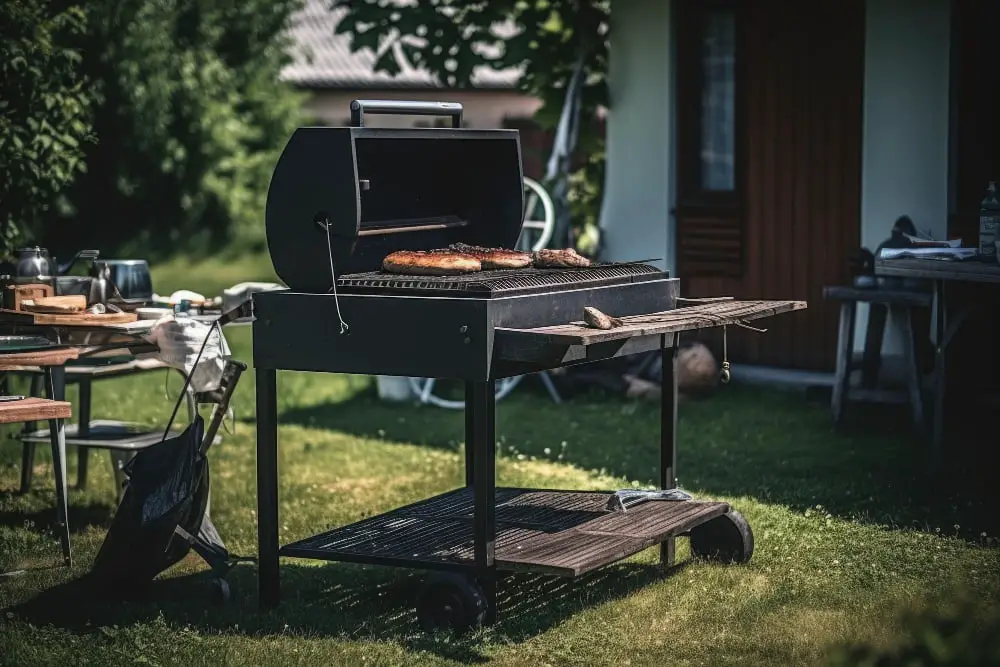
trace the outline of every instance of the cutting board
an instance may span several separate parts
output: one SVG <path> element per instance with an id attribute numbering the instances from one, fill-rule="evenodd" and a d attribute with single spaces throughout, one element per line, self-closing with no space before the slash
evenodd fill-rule
<path id="1" fill-rule="evenodd" d="M 27 324 L 57 326 L 98 326 L 106 324 L 120 324 L 134 322 L 138 319 L 136 313 L 105 313 L 101 314 L 81 313 L 66 314 L 34 313 L 0 309 L 0 320 L 21 324 Z"/>
<path id="2" fill-rule="evenodd" d="M 68 295 L 64 296 L 41 297 L 22 301 L 21 306 L 22 311 L 34 313 L 63 314 L 82 314 L 86 310 L 87 304 L 87 298 L 82 295 Z"/>

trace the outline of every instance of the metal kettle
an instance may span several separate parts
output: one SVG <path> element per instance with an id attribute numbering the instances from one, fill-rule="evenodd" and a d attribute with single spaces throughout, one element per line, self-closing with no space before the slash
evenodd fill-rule
<path id="1" fill-rule="evenodd" d="M 23 248 L 18 250 L 18 262 L 15 271 L 16 277 L 23 278 L 30 278 L 43 277 L 48 278 L 54 275 L 52 264 L 48 251 L 40 247 L 37 246 L 33 247 Z"/>
<path id="2" fill-rule="evenodd" d="M 90 286 L 88 298 L 88 306 L 96 304 L 106 304 L 112 284 L 111 273 L 110 267 L 106 261 L 95 261 L 92 265 Z"/>

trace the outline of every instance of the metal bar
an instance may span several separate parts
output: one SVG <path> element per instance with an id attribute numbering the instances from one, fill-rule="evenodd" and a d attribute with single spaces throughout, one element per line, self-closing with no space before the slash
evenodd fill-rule
<path id="1" fill-rule="evenodd" d="M 496 531 L 495 508 L 495 380 L 471 382 L 473 402 L 467 404 L 467 410 L 471 405 L 472 415 L 474 460 L 473 466 L 474 496 L 474 559 L 478 580 L 485 593 L 488 607 L 485 622 L 490 625 L 496 621 L 496 567 L 494 563 Z"/>
<path id="2" fill-rule="evenodd" d="M 278 523 L 278 483 L 276 370 L 259 368 L 256 372 L 257 456 L 258 528 L 258 585 L 261 608 L 271 608 L 278 605 L 280 598 Z"/>
<path id="3" fill-rule="evenodd" d="M 77 431 L 77 437 L 81 439 L 89 438 L 90 432 L 90 427 L 92 404 L 92 381 L 88 378 L 82 378 L 78 381 L 79 397 L 79 411 Z M 77 447 L 78 466 L 77 483 L 77 489 L 85 489 L 87 484 L 89 457 L 89 449 L 85 447 Z"/>
<path id="4" fill-rule="evenodd" d="M 321 549 L 299 548 L 293 548 L 286 546 L 279 551 L 282 556 L 337 562 L 343 562 L 432 571 L 463 572 L 473 573 L 476 566 L 470 562 L 440 560 L 416 558 L 404 558 L 372 555 L 354 552 L 344 552 Z"/>
<path id="5" fill-rule="evenodd" d="M 474 487 L 475 435 L 475 383 L 468 380 L 465 384 L 465 406 L 464 410 L 465 422 L 465 482 L 467 487 Z"/>
<path id="6" fill-rule="evenodd" d="M 660 436 L 660 488 L 664 490 L 676 488 L 676 440 L 677 418 L 677 337 L 672 335 L 664 335 L 662 340 L 661 361 L 661 401 Z M 673 564 L 675 557 L 675 538 L 669 537 L 660 544 L 660 560 L 662 565 L 668 566 Z"/>
<path id="7" fill-rule="evenodd" d="M 65 419 L 52 419 L 48 421 L 49 428 L 55 477 L 57 512 L 57 520 L 60 531 L 60 538 L 64 559 L 64 565 L 72 567 L 72 554 L 68 521 L 68 501 L 66 475 Z M 45 375 L 48 398 L 55 401 L 65 401 L 65 374 L 63 366 L 54 366 L 45 368 Z"/>
<path id="8" fill-rule="evenodd" d="M 931 465 L 936 468 L 940 463 L 943 432 L 945 381 L 945 369 L 947 341 L 945 337 L 947 329 L 947 306 L 945 284 L 943 280 L 935 280 L 934 286 L 935 325 L 934 330 L 935 352 L 934 387 L 934 403 L 931 439 Z"/>

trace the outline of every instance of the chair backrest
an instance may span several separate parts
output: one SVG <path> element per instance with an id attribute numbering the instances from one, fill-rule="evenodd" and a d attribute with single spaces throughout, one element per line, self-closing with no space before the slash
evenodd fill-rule
<path id="1" fill-rule="evenodd" d="M 537 251 L 546 248 L 552 237 L 555 224 L 555 208 L 551 198 L 543 186 L 533 179 L 524 177 L 525 195 L 525 205 L 522 224 L 522 231 L 516 245 L 517 249 L 527 251 Z M 531 216 L 540 213 L 540 219 L 536 219 Z"/>
<path id="2" fill-rule="evenodd" d="M 196 402 L 200 404 L 214 404 L 211 417 L 203 439 L 201 449 L 203 454 L 210 447 L 229 409 L 231 399 L 242 374 L 248 368 L 246 363 L 230 359 L 226 361 L 219 387 L 215 390 L 210 392 L 200 392 L 195 394 Z"/>

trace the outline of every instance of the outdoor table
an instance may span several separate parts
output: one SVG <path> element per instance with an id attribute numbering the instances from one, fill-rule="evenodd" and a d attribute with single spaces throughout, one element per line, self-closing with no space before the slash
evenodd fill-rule
<path id="1" fill-rule="evenodd" d="M 928 281 L 933 285 L 934 304 L 931 336 L 935 351 L 935 364 L 933 374 L 934 398 L 931 411 L 932 415 L 931 455 L 933 465 L 941 461 L 941 445 L 943 430 L 946 352 L 951 341 L 964 322 L 982 303 L 966 304 L 958 310 L 953 310 L 948 298 L 950 290 L 957 285 L 994 284 L 1000 292 L 1000 263 L 977 260 L 949 260 L 925 258 L 898 258 L 886 259 L 878 258 L 875 263 L 875 275 L 885 277 Z"/>

